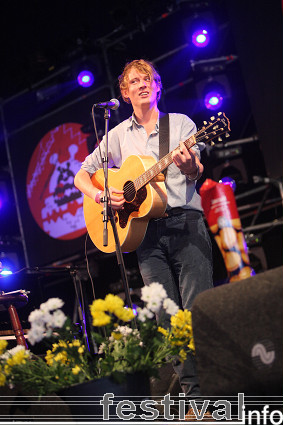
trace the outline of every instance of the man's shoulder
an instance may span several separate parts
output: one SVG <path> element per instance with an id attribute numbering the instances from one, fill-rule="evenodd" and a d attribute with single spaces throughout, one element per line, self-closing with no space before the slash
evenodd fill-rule
<path id="1" fill-rule="evenodd" d="M 193 125 L 194 125 L 194 123 L 191 118 L 187 115 L 182 113 L 169 113 L 170 121 L 172 121 L 176 123 L 189 123 Z"/>
<path id="2" fill-rule="evenodd" d="M 131 116 L 117 124 L 116 126 L 111 129 L 111 132 L 116 132 L 114 131 L 120 132 L 125 130 L 132 125 L 132 116 Z"/>

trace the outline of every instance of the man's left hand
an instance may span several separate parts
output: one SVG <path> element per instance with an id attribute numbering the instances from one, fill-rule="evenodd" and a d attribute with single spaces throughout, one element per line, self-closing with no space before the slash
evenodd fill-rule
<path id="1" fill-rule="evenodd" d="M 201 176 L 203 171 L 203 166 L 200 162 L 196 154 L 190 149 L 188 150 L 183 142 L 180 142 L 180 147 L 176 149 L 172 152 L 172 159 L 175 165 L 186 175 L 194 177 L 197 174 L 198 170 L 198 166 L 199 168 L 199 176 Z"/>

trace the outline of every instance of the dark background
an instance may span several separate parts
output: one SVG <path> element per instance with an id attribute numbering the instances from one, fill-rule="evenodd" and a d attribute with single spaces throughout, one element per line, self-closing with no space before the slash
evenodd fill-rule
<path id="1" fill-rule="evenodd" d="M 233 177 L 237 185 L 235 194 L 252 264 L 257 273 L 282 264 L 282 201 L 283 119 L 282 9 L 280 0 L 255 2 L 175 0 L 101 2 L 77 1 L 43 2 L 39 1 L 0 3 L 1 56 L 0 83 L 1 110 L 0 155 L 0 192 L 6 199 L 0 211 L 0 259 L 9 257 L 17 270 L 26 266 L 39 267 L 39 271 L 31 273 L 24 271 L 15 277 L 2 280 L 2 290 L 30 289 L 30 307 L 51 296 L 63 296 L 71 311 L 74 307 L 74 283 L 70 271 L 58 272 L 54 267 L 77 267 L 85 291 L 91 300 L 92 290 L 85 259 L 85 237 L 56 245 L 38 229 L 24 206 L 24 175 L 35 134 L 43 134 L 56 125 L 76 117 L 89 137 L 89 148 L 91 152 L 95 142 L 90 111 L 93 104 L 116 97 L 121 101 L 119 109 L 111 114 L 111 127 L 128 117 L 132 110 L 120 98 L 117 79 L 127 61 L 142 58 L 152 61 L 161 75 L 164 89 L 159 108 L 166 112 L 178 112 L 188 114 L 199 126 L 213 114 L 203 107 L 202 97 L 205 86 L 213 81 L 224 85 L 226 92 L 222 109 L 231 120 L 231 138 L 203 152 L 204 175 L 199 183 L 199 187 L 207 177 L 217 180 L 225 176 Z M 87 240 L 86 245 L 90 270 L 97 296 L 103 296 L 107 292 L 124 292 L 115 256 L 101 253 Z M 196 20 L 205 20 L 211 26 L 211 44 L 206 49 L 195 49 L 188 35 Z M 135 253 L 124 255 L 130 286 L 135 299 L 142 284 L 138 271 Z M 96 76 L 94 86 L 85 90 L 76 84 L 76 75 L 82 65 L 92 66 Z M 222 258 L 213 239 L 214 254 L 214 285 L 225 283 L 226 273 Z M 100 136 L 104 131 L 103 111 L 97 110 L 95 117 Z M 47 266 L 53 268 L 51 272 L 41 269 Z"/>

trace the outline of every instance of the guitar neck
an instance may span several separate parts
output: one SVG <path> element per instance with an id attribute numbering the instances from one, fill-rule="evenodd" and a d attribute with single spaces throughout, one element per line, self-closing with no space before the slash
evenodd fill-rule
<path id="1" fill-rule="evenodd" d="M 230 122 L 224 113 L 219 112 L 216 117 L 211 117 L 210 123 L 204 122 L 205 126 L 193 135 L 187 139 L 184 143 L 187 149 L 191 148 L 197 143 L 201 141 L 206 142 L 204 143 L 212 142 L 212 140 L 226 132 L 225 137 L 229 137 L 228 131 L 230 131 Z M 176 148 L 166 155 L 155 164 L 146 171 L 133 182 L 136 190 L 138 190 L 144 186 L 157 176 L 160 173 L 166 169 L 173 162 L 172 157 L 172 153 Z"/>
<path id="2" fill-rule="evenodd" d="M 136 190 L 138 190 L 142 187 L 146 185 L 148 183 L 160 173 L 166 169 L 173 162 L 172 158 L 172 154 L 175 149 L 174 149 L 166 155 L 160 160 L 155 164 L 147 170 L 140 176 L 136 179 L 134 181 L 134 185 Z M 191 137 L 187 139 L 184 143 L 187 148 L 188 149 L 189 149 L 196 144 L 196 141 L 195 136 L 191 136 Z"/>

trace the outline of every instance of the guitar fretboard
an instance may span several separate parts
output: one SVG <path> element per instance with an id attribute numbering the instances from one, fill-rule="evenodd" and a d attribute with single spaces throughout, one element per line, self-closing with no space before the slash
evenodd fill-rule
<path id="1" fill-rule="evenodd" d="M 211 141 L 216 137 L 224 133 L 226 128 L 230 131 L 230 123 L 226 116 L 221 111 L 215 121 L 215 116 L 210 119 L 214 122 L 210 122 L 206 127 L 204 127 L 185 141 L 184 143 L 187 149 L 189 149 L 199 142 L 203 141 L 207 143 Z M 136 192 L 148 183 L 169 166 L 173 162 L 172 157 L 173 151 L 179 147 L 177 147 L 166 155 L 155 164 L 147 170 L 133 182 Z M 227 138 L 229 133 L 226 133 Z"/>
<path id="2" fill-rule="evenodd" d="M 138 190 L 145 185 L 155 177 L 169 166 L 173 162 L 172 157 L 172 155 L 173 151 L 171 151 L 155 164 L 147 170 L 140 176 L 135 180 L 134 181 L 134 185 L 136 190 Z M 192 136 L 184 142 L 185 145 L 189 150 L 196 142 L 195 136 Z"/>

